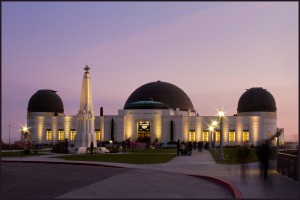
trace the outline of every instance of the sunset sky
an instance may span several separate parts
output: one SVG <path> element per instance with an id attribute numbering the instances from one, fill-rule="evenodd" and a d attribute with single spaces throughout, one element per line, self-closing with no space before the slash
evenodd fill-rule
<path id="1" fill-rule="evenodd" d="M 2 110 L 2 139 L 8 143 L 9 123 L 11 127 L 11 142 L 20 139 L 20 126 L 26 124 L 27 105 L 30 98 L 38 89 L 53 89 L 62 98 L 66 115 L 76 115 L 79 107 L 82 79 L 85 65 L 89 65 L 91 69 L 93 100 L 96 115 L 99 115 L 100 106 L 104 108 L 104 115 L 116 113 L 121 109 L 129 96 L 135 89 L 144 84 L 159 80 L 174 84 L 186 92 L 200 116 L 208 116 L 217 115 L 217 110 L 223 106 L 226 116 L 236 114 L 238 101 L 245 90 L 254 87 L 264 87 L 274 96 L 277 105 L 278 127 L 285 129 L 285 141 L 298 140 L 298 105 L 299 67 L 298 53 L 299 34 L 298 19 L 299 11 L 297 2 L 2 2 Z"/>

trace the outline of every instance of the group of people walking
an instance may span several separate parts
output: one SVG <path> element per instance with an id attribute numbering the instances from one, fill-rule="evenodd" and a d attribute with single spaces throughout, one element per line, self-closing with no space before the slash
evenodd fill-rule
<path id="1" fill-rule="evenodd" d="M 179 139 L 177 142 L 177 155 L 186 155 L 191 156 L 192 152 L 193 146 L 191 142 L 186 143 L 182 141 L 181 143 Z"/>
<path id="2" fill-rule="evenodd" d="M 203 141 L 195 142 L 196 141 L 192 142 L 187 142 L 186 144 L 183 140 L 181 143 L 179 139 L 177 142 L 177 155 L 186 155 L 191 156 L 193 148 L 195 151 L 197 147 L 198 151 L 198 152 L 202 152 L 203 148 L 208 149 L 208 143 L 204 143 Z"/>

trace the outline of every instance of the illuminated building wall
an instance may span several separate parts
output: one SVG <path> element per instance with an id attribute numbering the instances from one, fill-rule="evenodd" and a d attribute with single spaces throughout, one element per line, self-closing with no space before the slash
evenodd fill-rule
<path id="1" fill-rule="evenodd" d="M 208 129 L 212 122 L 213 121 L 218 119 L 218 116 L 184 116 L 175 114 L 171 115 L 165 110 L 125 110 L 127 111 L 120 110 L 118 115 L 97 116 L 95 122 L 95 129 L 100 129 L 100 137 L 101 141 L 106 141 L 110 140 L 111 134 L 111 119 L 114 118 L 114 126 L 115 140 L 120 142 L 125 140 L 130 137 L 134 142 L 138 137 L 138 121 L 150 121 L 151 127 L 151 141 L 157 139 L 161 142 L 170 142 L 170 121 L 173 120 L 173 141 L 175 142 L 179 139 L 182 141 L 189 141 L 191 133 L 195 137 L 195 141 L 203 141 L 203 132 L 208 130 L 208 140 L 210 143 L 213 139 L 212 134 Z M 223 120 L 223 145 L 232 145 L 241 144 L 243 141 L 243 131 L 249 131 L 249 144 L 257 145 L 258 141 L 266 139 L 276 133 L 277 123 L 276 114 L 268 113 L 256 113 L 251 114 L 256 116 L 247 115 L 231 116 L 226 116 Z M 32 139 L 38 143 L 56 143 L 58 140 L 58 131 L 63 129 L 64 137 L 70 139 L 70 134 L 71 130 L 76 130 L 76 116 L 52 116 L 45 113 L 35 115 L 31 113 L 31 114 L 27 121 L 27 125 L 32 135 Z M 234 142 L 229 142 L 229 131 L 231 131 L 234 130 Z M 47 130 L 52 132 L 52 140 L 47 139 Z M 214 133 L 220 130 L 219 124 L 214 128 Z M 281 144 L 283 141 L 283 136 L 281 136 Z M 218 141 L 215 145 L 219 145 Z"/>

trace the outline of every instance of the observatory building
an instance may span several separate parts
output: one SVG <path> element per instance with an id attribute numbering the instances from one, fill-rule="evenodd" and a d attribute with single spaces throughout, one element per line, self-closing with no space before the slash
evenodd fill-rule
<path id="1" fill-rule="evenodd" d="M 67 139 L 76 146 L 76 138 L 80 135 L 80 139 L 81 144 L 77 143 L 78 147 L 82 146 L 84 142 L 114 141 L 119 142 L 127 140 L 142 142 L 150 142 L 157 141 L 162 143 L 175 142 L 178 140 L 185 141 L 199 141 L 210 142 L 215 141 L 215 145 L 218 146 L 221 138 L 224 144 L 229 146 L 238 145 L 246 141 L 250 144 L 257 145 L 260 141 L 274 137 L 277 132 L 277 109 L 275 100 L 272 94 L 264 88 L 259 87 L 247 89 L 241 96 L 237 102 L 237 114 L 233 116 L 201 116 L 201 113 L 197 113 L 189 96 L 181 89 L 177 86 L 168 82 L 158 81 L 147 83 L 139 87 L 130 94 L 124 105 L 123 109 L 119 109 L 117 115 L 104 115 L 102 106 L 99 115 L 94 114 L 92 99 L 90 69 L 86 67 L 85 69 L 80 102 L 78 115 L 74 116 L 66 116 L 64 113 L 64 104 L 62 100 L 55 90 L 47 89 L 41 89 L 31 96 L 28 103 L 27 124 L 31 134 L 32 140 L 37 143 L 48 144 L 54 144 L 60 141 Z M 283 134 L 281 134 L 282 139 L 279 141 L 283 142 Z M 213 121 L 217 122 L 212 126 Z M 89 80 L 88 83 L 85 77 Z"/>

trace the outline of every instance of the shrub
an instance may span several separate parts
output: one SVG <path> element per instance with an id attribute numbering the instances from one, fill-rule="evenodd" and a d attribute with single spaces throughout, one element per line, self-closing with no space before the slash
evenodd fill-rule
<path id="1" fill-rule="evenodd" d="M 107 148 L 110 152 L 111 153 L 118 153 L 119 151 L 119 146 L 114 146 L 110 147 L 107 147 Z"/>
<path id="2" fill-rule="evenodd" d="M 53 146 L 52 152 L 57 153 L 69 153 L 68 147 L 65 142 L 66 141 L 59 141 L 58 143 Z"/>

